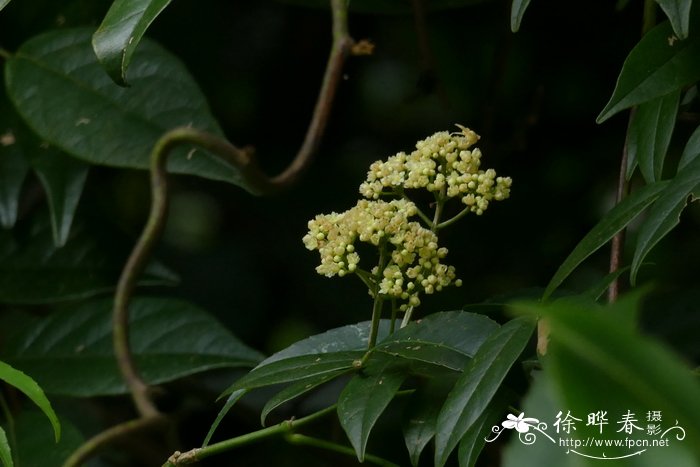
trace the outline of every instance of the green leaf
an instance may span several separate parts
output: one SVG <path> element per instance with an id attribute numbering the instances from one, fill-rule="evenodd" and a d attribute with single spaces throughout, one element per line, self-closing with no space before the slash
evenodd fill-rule
<path id="1" fill-rule="evenodd" d="M 546 304 L 533 303 L 520 309 L 525 312 L 548 318 L 551 330 L 547 364 L 551 369 L 558 391 L 568 410 L 584 413 L 601 409 L 619 413 L 629 410 L 662 411 L 665 426 L 672 426 L 676 420 L 686 433 L 686 440 L 659 451 L 680 451 L 684 448 L 695 450 L 696 462 L 700 459 L 700 426 L 697 422 L 700 416 L 700 384 L 685 363 L 655 340 L 640 334 L 636 328 L 619 319 L 620 315 L 633 315 L 638 310 L 641 293 L 621 297 L 615 304 L 599 311 L 587 310 L 563 301 Z M 582 391 L 581 387 L 606 389 L 603 391 Z M 681 464 L 663 462 L 655 465 L 677 465 Z"/>
<path id="2" fill-rule="evenodd" d="M 587 467 L 582 458 L 568 454 L 566 449 L 553 444 L 542 435 L 538 435 L 536 442 L 528 445 L 522 442 L 518 436 L 512 436 L 502 451 L 502 458 L 501 467 L 538 467 L 545 466 L 568 467 Z M 525 417 L 538 419 L 547 423 L 561 410 L 566 408 L 557 397 L 555 386 L 549 371 L 538 371 L 533 373 L 533 381 L 521 405 Z M 609 465 L 609 463 L 597 461 L 595 465 L 589 467 L 597 467 Z M 626 467 L 616 463 L 614 467 Z M 489 438 L 493 439 L 494 435 L 489 433 Z M 499 423 L 495 428 L 501 428 Z M 599 410 L 594 408 L 590 411 Z"/>
<path id="3" fill-rule="evenodd" d="M 13 227 L 17 219 L 19 200 L 23 183 L 29 171 L 29 165 L 21 152 L 12 147 L 12 145 L 6 146 L 0 142 L 0 228 L 9 229 Z M 6 140 L 10 137 L 8 132 L 0 136 L 0 137 Z"/>
<path id="4" fill-rule="evenodd" d="M 43 415 L 37 411 L 31 410 L 23 410 L 15 419 L 15 431 L 17 442 L 16 451 L 17 466 L 30 467 L 61 467 L 71 454 L 83 444 L 84 438 L 78 429 L 69 421 L 65 415 L 61 413 L 62 433 L 60 442 L 56 443 L 49 427 L 42 420 Z"/>
<path id="5" fill-rule="evenodd" d="M 51 214 L 51 223 L 55 246 L 61 247 L 65 245 L 68 240 L 70 230 L 87 175 L 88 169 L 87 165 L 52 148 L 45 148 L 30 154 L 30 162 L 41 182 L 47 195 Z"/>
<path id="6" fill-rule="evenodd" d="M 0 184 L 0 220 L 11 217 L 13 225 L 16 217 L 17 201 L 19 197 L 21 185 L 30 166 L 41 180 L 48 198 L 55 244 L 62 247 L 67 240 L 70 229 L 87 173 L 87 166 L 42 142 L 28 129 L 3 93 L 0 97 L 0 177 L 5 178 L 5 182 Z"/>
<path id="7" fill-rule="evenodd" d="M 363 462 L 369 436 L 372 429 L 377 421 L 397 392 L 406 376 L 407 375 L 388 370 L 391 362 L 383 362 L 375 366 L 370 364 L 351 380 L 340 394 L 337 407 L 338 418 L 352 445 L 360 462 Z"/>
<path id="8" fill-rule="evenodd" d="M 650 210 L 648 215 L 639 229 L 631 268 L 630 281 L 635 284 L 638 271 L 643 261 L 652 248 L 676 226 L 679 222 L 680 215 L 686 206 L 690 196 L 700 196 L 700 158 L 696 158 L 693 162 L 684 167 L 661 194 Z"/>
<path id="9" fill-rule="evenodd" d="M 485 340 L 500 327 L 496 322 L 482 315 L 459 311 L 432 314 L 417 322 L 411 323 L 404 328 L 400 329 L 376 346 L 375 351 L 381 353 L 442 367 L 455 371 L 461 371 Z"/>
<path id="10" fill-rule="evenodd" d="M 10 104 L 6 99 L 3 93 L 0 93 L 0 227 L 7 229 L 12 228 L 16 222 L 19 202 L 22 186 L 29 171 L 29 166 L 20 141 L 19 128 L 20 124 Z"/>
<path id="11" fill-rule="evenodd" d="M 23 393 L 40 408 L 49 420 L 53 428 L 55 442 L 59 442 L 61 435 L 61 427 L 58 418 L 44 392 L 40 386 L 29 376 L 0 360 L 0 379 L 14 387 Z"/>
<path id="12" fill-rule="evenodd" d="M 498 394 L 480 416 L 467 431 L 460 441 L 458 451 L 459 467 L 474 467 L 481 452 L 486 442 L 484 437 L 492 431 L 488 428 L 498 421 L 499 417 L 501 417 L 507 405 L 505 397 L 498 397 Z"/>
<path id="13" fill-rule="evenodd" d="M 610 286 L 614 281 L 628 270 L 631 268 L 627 265 L 626 267 L 620 268 L 613 272 L 607 274 L 592 286 L 584 292 L 589 297 L 594 301 L 599 300 L 604 293 L 608 290 Z"/>
<path id="14" fill-rule="evenodd" d="M 355 367 L 353 363 L 357 360 L 361 359 L 365 352 L 361 351 L 347 351 L 341 352 L 324 353 L 298 356 L 279 360 L 256 367 L 249 373 L 237 381 L 223 393 L 228 394 L 239 389 L 249 389 L 296 381 L 316 376 L 333 374 L 352 371 Z"/>
<path id="15" fill-rule="evenodd" d="M 0 461 L 4 467 L 13 467 L 14 465 L 12 455 L 6 434 L 3 428 L 0 425 Z"/>
<path id="16" fill-rule="evenodd" d="M 412 466 L 417 466 L 419 462 L 421 453 L 430 441 L 435 436 L 437 418 L 439 411 L 441 401 L 431 397 L 432 398 L 423 398 L 419 401 L 410 400 L 411 416 L 407 418 L 403 425 L 403 433 L 406 446 L 408 450 Z"/>
<path id="17" fill-rule="evenodd" d="M 86 298 L 113 290 L 131 248 L 130 242 L 114 231 L 101 229 L 95 224 L 75 226 L 71 231 L 68 242 L 61 249 L 55 246 L 48 222 L 37 222 L 31 227 L 28 238 L 24 238 L 13 232 L 0 232 L 0 303 L 15 303 L 36 304 Z M 171 285 L 177 282 L 175 275 L 157 262 L 152 261 L 139 281 L 139 285 Z"/>
<path id="18" fill-rule="evenodd" d="M 439 414 L 435 439 L 435 466 L 441 467 L 445 464 L 450 454 L 470 428 L 480 417 L 496 393 L 509 370 L 522 351 L 529 340 L 534 328 L 534 322 L 529 317 L 513 319 L 494 332 L 480 348 L 448 396 Z"/>
<path id="19" fill-rule="evenodd" d="M 578 244 L 558 269 L 547 286 L 543 295 L 543 299 L 547 299 L 580 263 L 606 243 L 660 196 L 661 192 L 668 186 L 668 181 L 663 181 L 645 186 L 626 198 L 610 210 L 601 220 Z"/>
<path id="20" fill-rule="evenodd" d="M 700 127 L 699 125 L 692 134 L 687 142 L 680 159 L 678 167 L 678 173 L 682 170 L 689 164 L 696 159 L 699 154 L 700 156 Z"/>
<path id="21" fill-rule="evenodd" d="M 134 55 L 130 70 L 132 88 L 118 87 L 102 70 L 91 48 L 91 29 L 67 29 L 48 32 L 29 40 L 7 61 L 5 74 L 8 93 L 21 116 L 40 137 L 70 154 L 94 164 L 144 169 L 149 168 L 151 149 L 164 132 L 179 126 L 190 126 L 219 135 L 223 132 L 210 113 L 204 97 L 192 78 L 178 59 L 154 43 L 144 39 Z M 237 169 L 203 151 L 181 146 L 169 159 L 168 169 L 173 172 L 189 174 L 242 185 Z"/>
<path id="22" fill-rule="evenodd" d="M 629 162 L 628 167 L 634 167 L 634 163 L 638 162 L 642 174 L 647 183 L 652 183 L 661 179 L 664 161 L 675 125 L 680 96 L 680 89 L 665 96 L 644 103 L 639 106 L 632 119 L 629 130 L 628 151 Z M 627 171 L 627 180 L 631 178 L 632 170 Z"/>
<path id="23" fill-rule="evenodd" d="M 112 345 L 112 299 L 84 303 L 80 306 L 55 313 L 7 336 L 1 357 L 16 367 L 34 375 L 45 390 L 50 393 L 82 397 L 127 393 L 127 389 L 117 368 Z M 262 356 L 242 343 L 210 315 L 189 303 L 173 299 L 151 298 L 137 298 L 130 305 L 130 334 L 132 350 L 138 370 L 147 383 L 153 385 L 173 380 L 214 368 L 251 367 L 261 360 Z"/>
<path id="24" fill-rule="evenodd" d="M 510 21 L 511 27 L 511 31 L 515 33 L 519 30 L 524 14 L 529 5 L 530 0 L 512 0 L 511 12 Z"/>
<path id="25" fill-rule="evenodd" d="M 682 40 L 688 38 L 689 28 L 690 11 L 692 4 L 692 0 L 656 0 L 670 21 L 673 27 L 673 30 L 678 38 Z"/>
<path id="26" fill-rule="evenodd" d="M 435 434 L 438 414 L 445 397 L 454 384 L 455 379 L 439 378 L 431 378 L 420 382 L 424 383 L 418 386 L 414 393 L 410 395 L 403 410 L 402 425 L 402 432 L 412 465 L 417 466 L 422 452 Z"/>
<path id="27" fill-rule="evenodd" d="M 231 393 L 227 399 L 226 403 L 219 412 L 215 420 L 210 427 L 206 436 L 202 444 L 202 447 L 206 447 L 209 443 L 214 433 L 218 427 L 220 423 L 230 410 L 241 397 L 247 393 L 247 390 L 243 389 L 239 389 Z"/>
<path id="28" fill-rule="evenodd" d="M 312 390 L 317 387 L 343 374 L 347 373 L 346 369 L 341 369 L 334 372 L 317 375 L 302 379 L 290 385 L 268 400 L 261 412 L 260 420 L 263 427 L 268 414 L 276 408 L 293 399 Z"/>
<path id="29" fill-rule="evenodd" d="M 299 356 L 348 351 L 365 351 L 368 345 L 371 322 L 368 321 L 358 323 L 332 329 L 323 333 L 311 336 L 295 343 L 265 359 L 258 367 L 261 367 L 273 362 Z M 381 320 L 378 333 L 378 340 L 381 342 L 388 334 L 390 320 Z"/>
<path id="30" fill-rule="evenodd" d="M 700 52 L 700 35 L 684 40 L 678 40 L 673 37 L 673 32 L 669 23 L 664 22 L 647 33 L 633 49 L 625 60 L 614 91 L 610 100 L 597 118 L 596 122 L 601 123 L 623 109 L 666 95 L 700 79 L 700 61 L 696 59 Z"/>
<path id="31" fill-rule="evenodd" d="M 9 5 L 10 0 L 0 0 L 0 10 L 2 10 L 8 3 Z"/>
<path id="32" fill-rule="evenodd" d="M 168 6 L 171 0 L 114 0 L 100 26 L 93 35 L 92 42 L 95 53 L 105 69 L 115 82 L 120 85 L 127 85 L 126 75 L 128 66 L 134 53 L 146 30 L 160 13 Z"/>

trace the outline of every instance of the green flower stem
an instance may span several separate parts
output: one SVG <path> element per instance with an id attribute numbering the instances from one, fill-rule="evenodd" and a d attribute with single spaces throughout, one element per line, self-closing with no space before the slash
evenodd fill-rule
<path id="1" fill-rule="evenodd" d="M 281 422 L 280 424 L 216 443 L 202 448 L 196 448 L 186 452 L 182 453 L 178 451 L 173 454 L 162 467 L 173 467 L 181 465 L 191 464 L 211 456 L 218 454 L 273 436 L 290 433 L 295 429 L 336 411 L 336 404 L 297 420 L 293 419 Z"/>
<path id="2" fill-rule="evenodd" d="M 327 450 L 338 453 L 354 457 L 356 452 L 350 447 L 312 437 L 296 433 L 290 433 L 285 436 L 285 439 L 291 444 L 305 446 L 309 446 Z M 365 454 L 364 460 L 373 464 L 385 467 L 398 467 L 398 465 L 376 456 L 369 454 Z"/>
<path id="3" fill-rule="evenodd" d="M 373 276 L 367 271 L 357 268 L 355 271 L 355 273 L 362 281 L 367 287 L 371 291 L 375 290 L 376 285 L 373 281 Z"/>
<path id="4" fill-rule="evenodd" d="M 449 226 L 453 224 L 462 218 L 470 212 L 471 207 L 466 207 L 452 218 L 438 224 L 434 229 L 435 232 Z"/>
<path id="5" fill-rule="evenodd" d="M 393 334 L 395 327 L 396 317 L 397 319 L 398 308 L 396 304 L 396 300 L 392 298 L 391 303 L 392 308 L 391 313 L 391 317 L 389 333 Z"/>
<path id="6" fill-rule="evenodd" d="M 417 214 L 425 223 L 425 224 L 429 226 L 433 223 L 429 217 L 416 205 L 416 210 Z M 399 188 L 396 194 L 401 196 L 402 198 L 406 200 L 406 201 L 413 202 L 405 193 L 402 188 Z"/>
<path id="7" fill-rule="evenodd" d="M 436 206 L 433 219 L 430 224 L 432 232 L 437 232 L 440 219 L 444 207 L 445 201 L 445 187 L 439 193 L 435 193 Z"/>
<path id="8" fill-rule="evenodd" d="M 383 298 L 377 293 L 375 295 L 372 314 L 371 328 L 370 333 L 368 344 L 368 349 L 372 349 L 376 344 L 378 334 L 379 326 L 381 319 L 381 313 L 383 305 Z"/>
<path id="9" fill-rule="evenodd" d="M 413 306 L 409 306 L 406 311 L 403 318 L 400 328 L 405 328 L 403 327 L 407 326 L 410 321 L 414 307 Z"/>
<path id="10" fill-rule="evenodd" d="M 384 297 L 383 299 L 379 292 L 379 285 L 382 279 L 381 275 L 386 265 L 387 259 L 387 250 L 385 242 L 380 242 L 378 247 L 380 252 L 378 267 L 378 272 L 376 276 L 374 276 L 375 284 L 372 290 L 374 298 L 370 334 L 368 342 L 368 349 L 371 350 L 376 344 L 383 305 Z"/>

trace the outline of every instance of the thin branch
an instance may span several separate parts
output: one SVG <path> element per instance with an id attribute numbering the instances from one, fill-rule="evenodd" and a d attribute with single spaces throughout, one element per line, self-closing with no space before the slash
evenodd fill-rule
<path id="1" fill-rule="evenodd" d="M 178 451 L 173 454 L 162 467 L 171 467 L 182 465 L 191 464 L 213 455 L 228 451 L 241 446 L 249 444 L 274 435 L 289 433 L 294 429 L 307 424 L 335 411 L 336 404 L 299 419 L 298 420 L 292 419 L 284 421 L 277 425 L 265 428 L 233 438 L 229 439 L 200 448 L 196 448 L 182 453 Z"/>
<path id="2" fill-rule="evenodd" d="M 626 136 L 623 148 L 618 178 L 618 183 L 616 197 L 616 205 L 620 203 L 630 192 L 630 187 L 627 178 L 627 169 L 629 156 L 628 151 L 630 128 L 637 107 L 633 107 L 630 111 Z M 609 268 L 609 272 L 614 273 L 620 268 L 624 247 L 626 229 L 622 229 L 612 238 Z M 642 31 L 642 36 L 648 32 L 656 23 L 656 3 L 652 0 L 645 0 L 644 5 Z M 613 303 L 617 298 L 619 294 L 620 284 L 619 277 L 615 277 L 608 290 L 608 302 Z"/>
<path id="3" fill-rule="evenodd" d="M 176 128 L 164 134 L 156 144 L 151 154 L 151 174 L 152 202 L 148 221 L 121 275 L 115 295 L 113 319 L 113 344 L 119 369 L 140 415 L 146 418 L 157 415 L 158 411 L 149 394 L 149 388 L 137 371 L 129 345 L 129 322 L 128 306 L 138 276 L 142 271 L 154 245 L 159 238 L 167 215 L 167 183 L 166 162 L 171 151 L 179 145 L 190 144 L 200 147 L 219 157 L 238 169 L 243 180 L 251 191 L 258 194 L 273 194 L 294 184 L 308 165 L 320 142 L 321 136 L 325 129 L 332 103 L 341 78 L 342 68 L 353 42 L 348 33 L 347 24 L 347 9 L 345 0 L 331 0 L 333 19 L 333 41 L 330 55 L 313 115 L 303 143 L 295 158 L 285 170 L 277 176 L 270 178 L 260 170 L 251 154 L 214 135 L 191 128 Z"/>
<path id="4" fill-rule="evenodd" d="M 125 422 L 112 427 L 100 433 L 84 443 L 64 462 L 63 467 L 77 467 L 83 464 L 98 452 L 107 446 L 118 440 L 142 431 L 146 430 L 159 428 L 167 424 L 168 418 L 162 415 L 158 415 L 150 418 L 141 418 Z"/>
<path id="5" fill-rule="evenodd" d="M 635 112 L 632 108 L 629 117 L 627 134 L 623 148 L 618 177 L 618 183 L 616 195 L 616 205 L 620 203 L 629 193 L 630 189 L 627 179 L 628 152 L 629 136 L 629 129 Z M 622 229 L 612 238 L 609 266 L 609 273 L 615 273 L 620 267 L 624 247 L 625 233 L 626 229 Z M 613 303 L 618 297 L 620 288 L 619 277 L 616 277 L 612 282 L 608 290 L 608 302 Z"/>

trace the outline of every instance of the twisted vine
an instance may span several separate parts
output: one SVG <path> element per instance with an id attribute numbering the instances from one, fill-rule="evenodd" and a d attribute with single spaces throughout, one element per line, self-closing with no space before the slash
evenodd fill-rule
<path id="1" fill-rule="evenodd" d="M 169 156 L 176 147 L 183 145 L 193 145 L 205 150 L 236 168 L 248 190 L 257 195 L 272 195 L 290 187 L 298 180 L 310 163 L 321 141 L 341 78 L 343 65 L 350 54 L 360 55 L 371 53 L 370 44 L 363 42 L 355 43 L 348 31 L 347 0 L 330 0 L 332 15 L 332 46 L 315 106 L 305 137 L 299 150 L 287 168 L 276 176 L 270 177 L 260 169 L 252 152 L 241 149 L 218 136 L 189 127 L 181 127 L 170 130 L 157 141 L 150 155 L 151 207 L 147 222 L 121 274 L 115 294 L 112 323 L 113 331 L 113 346 L 118 367 L 139 415 L 138 419 L 125 422 L 100 433 L 86 442 L 64 463 L 64 467 L 71 467 L 80 465 L 105 446 L 130 433 L 148 428 L 164 426 L 164 415 L 159 412 L 153 400 L 149 385 L 143 380 L 134 361 L 129 342 L 129 305 L 138 277 L 142 272 L 155 244 L 160 237 L 167 217 L 168 197 L 168 179 L 166 166 Z"/>

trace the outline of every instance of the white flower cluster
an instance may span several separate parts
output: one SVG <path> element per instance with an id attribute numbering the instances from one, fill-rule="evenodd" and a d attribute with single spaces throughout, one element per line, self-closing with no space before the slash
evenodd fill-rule
<path id="1" fill-rule="evenodd" d="M 419 293 L 430 294 L 452 284 L 461 285 L 461 280 L 455 280 L 454 267 L 443 264 L 439 261 L 447 255 L 447 249 L 438 247 L 437 234 L 408 219 L 417 213 L 416 205 L 404 199 L 391 201 L 359 200 L 356 206 L 345 212 L 319 215 L 308 223 L 309 231 L 302 240 L 309 250 L 319 250 L 321 263 L 316 269 L 318 273 L 329 277 L 356 272 L 360 258 L 355 248 L 355 241 L 367 242 L 384 250 L 386 256 L 382 271 L 376 265 L 371 271 L 379 295 L 404 301 L 399 309 L 405 310 L 410 306 L 420 305 Z"/>
<path id="2" fill-rule="evenodd" d="M 432 192 L 439 192 L 444 196 L 451 198 L 460 197 L 462 202 L 475 214 L 480 215 L 487 209 L 490 201 L 495 200 L 499 201 L 508 198 L 512 181 L 510 177 L 497 177 L 494 169 L 480 170 L 481 152 L 478 148 L 469 149 L 478 141 L 479 137 L 473 130 L 457 125 L 463 130 L 457 133 L 438 132 L 416 144 L 416 149 L 409 154 L 400 152 L 384 161 L 377 161 L 371 165 L 366 180 L 360 187 L 360 192 L 365 198 L 378 199 L 382 194 L 395 195 L 398 190 L 424 188 Z"/>

